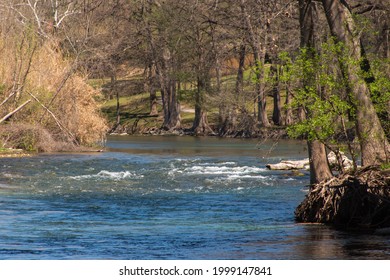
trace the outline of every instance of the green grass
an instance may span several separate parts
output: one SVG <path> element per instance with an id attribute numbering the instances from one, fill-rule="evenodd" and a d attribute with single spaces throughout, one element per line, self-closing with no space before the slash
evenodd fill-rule
<path id="1" fill-rule="evenodd" d="M 157 93 L 159 105 L 158 106 L 159 116 L 149 116 L 150 108 L 149 93 L 141 93 L 129 96 L 127 92 L 120 92 L 120 109 L 121 125 L 129 127 L 138 126 L 143 126 L 147 128 L 156 127 L 161 127 L 163 119 L 163 115 L 161 103 L 161 96 L 159 92 Z M 219 106 L 221 101 L 225 101 L 229 98 L 233 98 L 230 93 L 235 92 L 236 82 L 236 73 L 230 75 L 226 75 L 221 78 L 222 86 L 222 91 L 226 93 L 219 97 L 215 96 L 211 92 L 210 97 L 206 97 L 206 105 L 208 112 L 209 124 L 216 127 L 218 120 Z M 255 88 L 254 79 L 254 74 L 252 69 L 248 69 L 244 71 L 244 94 L 241 98 L 245 103 L 246 110 L 251 114 L 257 109 L 257 104 L 254 103 L 254 92 Z M 195 109 L 195 100 L 196 88 L 189 83 L 182 83 L 182 89 L 178 91 L 178 99 L 183 109 Z M 113 99 L 101 102 L 101 110 L 108 120 L 109 123 L 113 125 L 116 121 L 116 111 L 117 101 L 114 97 Z M 181 118 L 183 127 L 187 128 L 191 127 L 194 119 L 194 112 L 182 111 Z M 111 81 L 108 79 L 97 79 L 89 81 L 94 88 L 103 88 Z M 267 114 L 271 120 L 273 110 L 273 96 L 267 95 Z M 281 103 L 284 104 L 286 92 L 281 87 Z M 216 82 L 213 78 L 211 82 L 214 87 Z M 125 90 L 126 86 L 120 89 Z"/>

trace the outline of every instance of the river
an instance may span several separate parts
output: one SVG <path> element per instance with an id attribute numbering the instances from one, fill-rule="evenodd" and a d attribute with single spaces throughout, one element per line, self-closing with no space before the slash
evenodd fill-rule
<path id="1" fill-rule="evenodd" d="M 306 157 L 305 144 L 298 141 L 261 142 L 255 140 L 184 137 L 136 137 L 112 136 L 108 139 L 106 152 L 83 154 L 42 154 L 28 158 L 0 159 L 0 259 L 74 259 L 258 259 L 390 259 L 390 241 L 388 236 L 341 232 L 322 225 L 297 224 L 294 220 L 294 209 L 304 199 L 309 178 L 307 171 L 297 176 L 287 171 L 270 171 L 265 168 L 265 163 L 275 163 L 283 159 L 301 159 Z"/>

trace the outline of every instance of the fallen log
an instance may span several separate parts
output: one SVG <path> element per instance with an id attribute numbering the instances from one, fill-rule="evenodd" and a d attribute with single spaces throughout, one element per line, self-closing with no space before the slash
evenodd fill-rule
<path id="1" fill-rule="evenodd" d="M 267 164 L 266 167 L 271 170 L 289 170 L 300 169 L 309 170 L 310 166 L 309 159 L 305 159 L 301 160 L 284 160 L 278 163 L 274 164 Z M 332 169 L 338 169 L 339 167 L 339 162 L 334 152 L 330 152 L 328 155 L 328 160 L 329 164 Z M 341 154 L 341 159 L 343 166 L 344 170 L 349 170 L 353 168 L 353 161 L 351 160 L 342 153 Z"/>
<path id="2" fill-rule="evenodd" d="M 303 169 L 309 169 L 309 159 L 303 159 L 305 160 L 289 161 L 281 161 L 280 163 L 274 164 L 267 164 L 266 167 L 271 170 L 284 170 Z"/>

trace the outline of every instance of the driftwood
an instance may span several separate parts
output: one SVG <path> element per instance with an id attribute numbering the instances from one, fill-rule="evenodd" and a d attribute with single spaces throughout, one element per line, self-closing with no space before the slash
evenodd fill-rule
<path id="1" fill-rule="evenodd" d="M 320 183 L 312 187 L 302 203 L 297 208 L 295 212 L 295 217 L 298 222 L 307 222 L 331 224 L 337 227 L 349 229 L 367 229 L 390 228 L 390 170 L 385 171 L 376 166 L 371 166 L 361 170 L 354 176 L 347 174 L 340 177 L 336 177 L 326 182 Z"/>
<path id="2" fill-rule="evenodd" d="M 287 170 L 302 169 L 309 170 L 310 168 L 309 159 L 302 159 L 304 160 L 299 160 L 291 161 L 293 160 L 285 161 L 287 160 L 279 162 L 281 163 L 271 164 L 267 164 L 266 167 L 271 170 Z M 337 169 L 339 164 L 339 162 L 334 152 L 330 152 L 328 155 L 328 161 L 332 169 Z M 352 160 L 348 159 L 344 154 L 341 154 L 341 159 L 343 166 L 344 170 L 349 170 L 353 167 L 353 163 Z"/>
<path id="3" fill-rule="evenodd" d="M 309 159 L 303 159 L 305 160 L 287 161 L 281 161 L 280 163 L 274 164 L 267 164 L 266 167 L 271 170 L 284 170 L 303 169 L 309 169 Z"/>

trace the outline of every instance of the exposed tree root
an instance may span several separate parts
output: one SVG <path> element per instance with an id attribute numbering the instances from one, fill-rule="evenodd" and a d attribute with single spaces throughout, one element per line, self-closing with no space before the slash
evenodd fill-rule
<path id="1" fill-rule="evenodd" d="M 347 229 L 373 229 L 390 227 L 390 170 L 382 170 L 377 166 L 370 166 L 359 170 L 355 176 L 348 174 L 323 182 L 311 187 L 309 193 L 295 211 L 295 217 L 298 222 L 307 222 L 331 224 L 337 227 Z"/>

